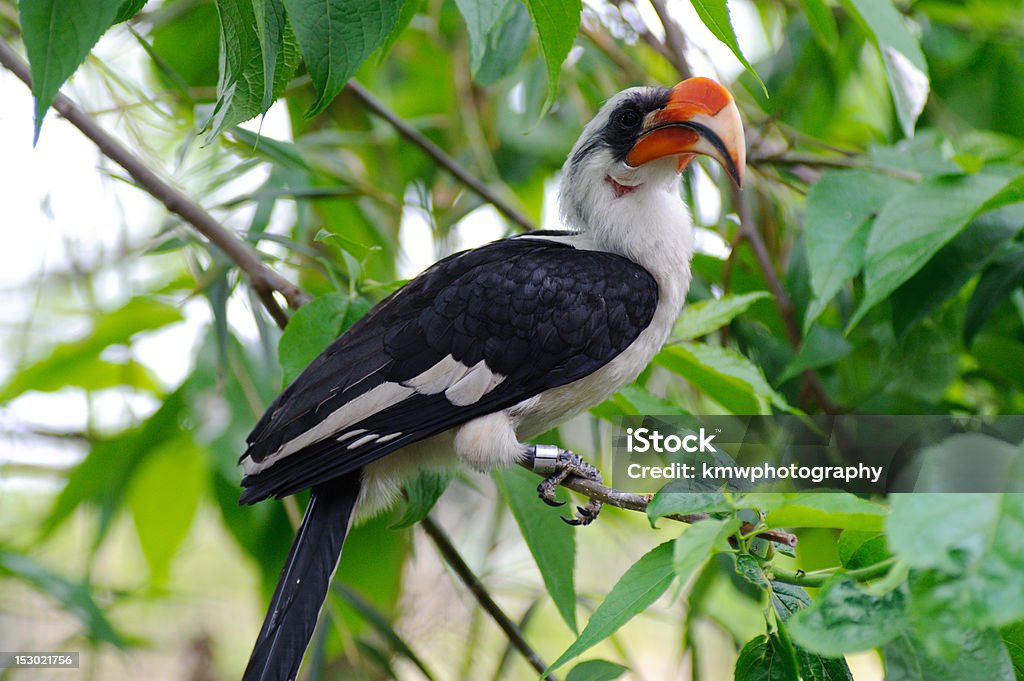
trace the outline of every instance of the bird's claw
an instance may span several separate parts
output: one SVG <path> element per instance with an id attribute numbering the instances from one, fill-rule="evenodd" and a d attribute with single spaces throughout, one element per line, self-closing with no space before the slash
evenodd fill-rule
<path id="1" fill-rule="evenodd" d="M 604 480 L 599 470 L 574 453 L 566 450 L 559 450 L 553 462 L 553 472 L 538 485 L 538 497 L 548 505 L 555 507 L 561 506 L 566 503 L 555 499 L 556 490 L 565 479 L 571 476 L 580 477 L 600 483 Z M 585 526 L 593 522 L 599 514 L 602 504 L 599 500 L 591 498 L 585 506 L 578 506 L 574 518 L 562 517 L 563 521 L 570 525 L 577 526 Z M 552 462 L 547 462 L 549 468 Z"/>

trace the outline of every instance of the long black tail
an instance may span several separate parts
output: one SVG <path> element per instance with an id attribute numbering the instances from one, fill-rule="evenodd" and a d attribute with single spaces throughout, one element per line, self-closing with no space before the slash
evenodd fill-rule
<path id="1" fill-rule="evenodd" d="M 296 677 L 306 649 L 312 635 L 332 577 L 337 565 L 359 491 L 361 471 L 355 471 L 313 488 L 310 501 L 287 558 L 245 672 L 241 681 L 293 681 Z"/>

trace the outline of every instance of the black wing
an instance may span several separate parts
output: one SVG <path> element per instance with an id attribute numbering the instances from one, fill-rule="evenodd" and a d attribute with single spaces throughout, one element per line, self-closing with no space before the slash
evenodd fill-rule
<path id="1" fill-rule="evenodd" d="M 399 448 L 481 416 L 505 409 L 544 391 L 583 378 L 603 366 L 628 347 L 650 323 L 657 303 L 657 285 L 647 270 L 616 254 L 584 250 L 538 238 L 511 238 L 445 258 L 379 304 L 324 351 L 276 398 L 248 438 L 249 447 L 242 459 L 249 459 L 242 502 L 251 503 L 272 496 L 284 496 L 359 468 Z"/>

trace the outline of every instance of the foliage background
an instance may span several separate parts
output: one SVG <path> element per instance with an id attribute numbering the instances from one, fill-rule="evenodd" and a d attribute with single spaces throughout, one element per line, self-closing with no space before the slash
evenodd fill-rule
<path id="1" fill-rule="evenodd" d="M 3 414 L 10 454 L 0 458 L 0 639 L 8 650 L 85 650 L 84 678 L 233 678 L 242 668 L 303 500 L 238 509 L 236 460 L 245 434 L 266 403 L 329 339 L 419 267 L 453 250 L 534 224 L 553 226 L 557 171 L 579 130 L 607 95 L 634 83 L 673 83 L 689 73 L 716 76 L 735 92 L 747 123 L 750 171 L 744 193 L 733 192 L 712 166 L 697 167 L 682 183 L 703 233 L 689 308 L 670 346 L 636 384 L 552 436 L 598 461 L 608 447 L 608 416 L 617 413 L 763 413 L 792 410 L 833 413 L 1014 414 L 1024 407 L 1024 253 L 1020 194 L 1024 138 L 1022 3 L 869 0 L 729 3 L 704 1 L 587 3 L 556 0 L 352 3 L 369 11 L 336 51 L 318 37 L 317 13 L 346 3 L 180 1 L 0 4 L 0 31 L 8 43 L 25 39 L 36 77 L 37 135 L 62 135 L 60 120 L 39 116 L 63 79 L 78 70 L 68 89 L 95 119 L 260 252 L 265 261 L 314 296 L 281 336 L 237 267 L 178 218 L 147 203 L 120 168 L 104 160 L 97 170 L 123 214 L 5 293 Z M 609 508 L 596 526 L 573 535 L 530 499 L 531 478 L 512 471 L 496 480 L 475 476 L 455 479 L 433 514 L 544 660 L 602 658 L 627 667 L 630 678 L 847 679 L 875 679 L 1010 679 L 1021 677 L 1024 505 L 1016 495 L 926 496 L 869 502 L 846 497 L 764 499 L 704 497 L 660 511 L 721 511 L 724 517 L 685 527 Z M 401 510 L 354 533 L 306 673 L 363 678 L 536 678 L 442 564 L 418 529 L 388 530 Z M 769 511 L 765 524 L 799 531 L 798 554 L 770 558 L 753 541 L 725 544 L 750 505 Z M 380 115 L 375 100 L 490 188 L 498 210 Z M 612 678 L 623 670 L 609 663 L 578 666 L 569 679 Z M 265 127 L 237 127 L 281 96 Z M 19 171 L 9 167 L 4 197 L 17 201 Z M 2 125 L 29 120 L 29 110 L 6 110 Z M 46 673 L 2 671 L 1 678 L 44 678 Z M 342 87 L 353 72 L 365 90 Z"/>

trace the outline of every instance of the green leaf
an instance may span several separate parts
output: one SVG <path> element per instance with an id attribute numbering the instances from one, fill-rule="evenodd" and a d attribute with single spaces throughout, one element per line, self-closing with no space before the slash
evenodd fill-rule
<path id="1" fill-rule="evenodd" d="M 795 643 L 812 652 L 828 656 L 837 656 L 881 646 L 902 633 L 908 625 L 905 594 L 900 590 L 894 590 L 883 596 L 874 596 L 864 591 L 855 582 L 837 577 L 824 586 L 814 603 L 794 614 L 787 624 Z"/>
<path id="2" fill-rule="evenodd" d="M 1017 481 L 1011 474 L 1014 461 L 1021 460 L 1019 448 L 998 438 L 981 433 L 956 433 L 937 443 L 922 450 L 918 456 L 918 465 L 913 477 L 913 484 L 901 487 L 919 493 L 950 492 L 981 492 L 1014 491 Z"/>
<path id="3" fill-rule="evenodd" d="M 797 661 L 803 681 L 854 681 L 853 677 L 848 665 L 843 657 L 830 657 L 811 652 L 798 645 L 794 645 Z M 798 586 L 772 581 L 770 584 L 771 602 L 783 625 L 794 614 L 811 605 L 812 601 L 806 590 Z"/>
<path id="4" fill-rule="evenodd" d="M 1000 633 L 1009 654 L 1016 677 L 1017 681 L 1024 679 L 1024 622 L 1019 622 L 1002 629 Z"/>
<path id="5" fill-rule="evenodd" d="M 928 179 L 897 194 L 883 208 L 876 220 L 867 243 L 865 269 L 865 292 L 864 297 L 847 327 L 848 332 L 874 307 L 914 274 L 945 244 L 958 234 L 976 214 L 1000 205 L 1007 194 L 1014 191 L 1018 183 L 998 176 L 978 174 L 970 176 L 942 176 Z"/>
<path id="6" fill-rule="evenodd" d="M 207 478 L 203 454 L 189 436 L 172 438 L 149 455 L 133 477 L 128 499 L 141 548 L 149 566 L 153 583 L 160 585 L 165 583 L 169 570 L 170 562 L 191 528 Z"/>
<path id="7" fill-rule="evenodd" d="M 830 657 L 818 655 L 797 646 L 795 648 L 799 670 L 803 681 L 855 681 L 848 664 L 843 657 Z"/>
<path id="8" fill-rule="evenodd" d="M 489 34 L 485 51 L 478 69 L 474 73 L 474 78 L 478 84 L 485 86 L 490 85 L 513 72 L 520 61 L 528 45 L 531 32 L 531 24 L 529 12 L 522 3 L 513 1 L 506 4 L 504 13 Z"/>
<path id="9" fill-rule="evenodd" d="M 743 554 L 735 555 L 735 571 L 749 583 L 759 589 L 767 591 L 770 587 L 769 582 L 764 572 L 762 565 L 762 561 L 750 554 L 745 553 Z M 767 541 L 759 538 L 754 541 Z"/>
<path id="10" fill-rule="evenodd" d="M 731 550 L 726 539 L 740 527 L 740 520 L 735 517 L 725 520 L 709 519 L 692 524 L 675 540 L 674 544 L 672 565 L 681 586 L 691 577 L 699 571 L 715 553 Z"/>
<path id="11" fill-rule="evenodd" d="M 938 252 L 911 278 L 894 291 L 890 299 L 894 330 L 899 337 L 904 337 L 908 330 L 936 310 L 957 292 L 1000 251 L 1001 247 L 1016 234 L 1024 223 L 1024 207 L 1017 205 L 997 210 L 978 217 Z"/>
<path id="12" fill-rule="evenodd" d="M 498 27 L 498 22 L 506 10 L 507 6 L 515 0 L 455 0 L 455 4 L 465 21 L 468 34 L 471 72 L 475 75 L 481 66 L 493 30 Z"/>
<path id="13" fill-rule="evenodd" d="M 758 508 L 767 510 L 766 524 L 770 527 L 811 527 L 851 529 L 865 531 L 881 531 L 887 514 L 884 507 L 845 492 L 803 492 L 765 495 L 761 494 L 746 495 L 736 503 L 743 508 Z"/>
<path id="14" fill-rule="evenodd" d="M 948 651 L 949 656 L 937 658 L 929 655 L 920 641 L 909 634 L 904 634 L 887 645 L 882 650 L 886 665 L 886 681 L 964 681 L 968 679 L 982 679 L 994 681 L 1014 681 L 1015 677 L 1012 663 L 997 631 L 968 632 L 968 641 L 958 649 Z"/>
<path id="15" fill-rule="evenodd" d="M 780 384 L 798 376 L 805 371 L 817 369 L 835 364 L 850 354 L 855 346 L 839 331 L 820 324 L 813 326 L 802 343 L 799 352 L 786 366 L 777 379 L 777 383 Z"/>
<path id="16" fill-rule="evenodd" d="M 11 551 L 0 549 L 0 575 L 8 575 L 19 579 L 32 586 L 60 603 L 65 610 L 71 614 L 85 626 L 89 639 L 96 642 L 106 642 L 118 647 L 125 647 L 125 641 L 116 631 L 94 600 L 87 584 L 72 581 L 59 575 L 27 556 Z"/>
<path id="17" fill-rule="evenodd" d="M 811 604 L 812 600 L 806 590 L 802 587 L 781 582 L 771 581 L 771 602 L 779 617 L 785 622 L 794 614 Z"/>
<path id="18" fill-rule="evenodd" d="M 1015 242 L 983 272 L 967 304 L 964 326 L 965 343 L 970 344 L 974 337 L 996 309 L 1012 292 L 1024 285 L 1024 245 Z"/>
<path id="19" fill-rule="evenodd" d="M 22 0 L 18 3 L 21 28 L 30 67 L 35 108 L 34 143 L 38 139 L 44 116 L 63 84 L 83 62 L 92 48 L 117 17 L 124 0 Z"/>
<path id="20" fill-rule="evenodd" d="M 298 65 L 298 51 L 294 43 L 294 36 L 290 31 L 284 6 L 280 0 L 250 0 L 254 15 L 256 32 L 262 61 L 263 96 L 261 104 L 261 112 L 265 113 L 270 107 L 279 92 L 275 92 L 275 84 L 278 77 L 277 71 L 279 55 L 285 46 L 286 31 L 293 42 L 291 46 L 292 56 L 288 61 L 292 62 L 287 78 L 291 77 Z"/>
<path id="21" fill-rule="evenodd" d="M 119 9 L 115 18 L 111 24 L 116 24 L 124 22 L 132 18 L 147 4 L 148 0 L 125 0 Z"/>
<path id="22" fill-rule="evenodd" d="M 889 558 L 890 554 L 887 547 L 885 535 L 879 532 L 852 530 L 844 530 L 840 536 L 836 545 L 841 565 L 848 569 L 856 569 L 873 565 Z"/>
<path id="23" fill-rule="evenodd" d="M 562 66 L 572 47 L 578 28 L 582 11 L 582 0 L 524 0 L 537 32 L 541 51 L 546 66 L 548 85 L 547 94 L 541 111 L 542 115 L 551 107 L 557 94 L 558 82 Z"/>
<path id="24" fill-rule="evenodd" d="M 280 339 L 278 349 L 278 359 L 284 373 L 284 383 L 288 384 L 296 377 L 332 342 L 353 322 L 356 311 L 349 296 L 341 293 L 330 293 L 315 299 L 298 310 L 291 319 Z"/>
<path id="25" fill-rule="evenodd" d="M 306 115 L 310 117 L 324 110 L 342 89 L 358 68 L 376 49 L 385 43 L 401 13 L 401 0 L 283 0 L 303 54 L 309 74 L 319 96 Z"/>
<path id="26" fill-rule="evenodd" d="M 830 7 L 822 0 L 801 0 L 801 4 L 810 26 L 819 45 L 830 54 L 834 53 L 839 42 L 838 28 Z"/>
<path id="27" fill-rule="evenodd" d="M 865 249 L 873 220 L 886 202 L 906 184 L 889 176 L 858 170 L 836 170 L 825 173 L 807 195 L 804 225 L 804 241 L 814 299 L 808 307 L 803 324 L 806 331 L 844 284 L 863 268 Z"/>
<path id="28" fill-rule="evenodd" d="M 109 346 L 127 344 L 136 334 L 157 329 L 182 320 L 181 311 L 175 307 L 146 297 L 136 297 L 117 310 L 101 314 L 96 320 L 90 333 L 77 340 L 59 344 L 45 358 L 17 370 L 0 391 L 0 403 L 6 402 L 30 390 L 55 390 L 65 385 L 81 385 L 85 387 L 108 387 L 112 385 L 134 385 L 145 388 L 152 387 L 152 380 L 147 372 L 134 363 L 116 364 L 99 360 L 100 353 Z M 94 371 L 102 373 L 94 377 L 99 383 L 87 383 L 93 378 L 89 374 Z"/>
<path id="29" fill-rule="evenodd" d="M 139 428 L 106 440 L 99 440 L 92 445 L 86 458 L 71 471 L 47 518 L 43 523 L 42 534 L 47 536 L 80 505 L 95 506 L 101 511 L 94 545 L 98 546 L 119 509 L 136 471 L 150 455 L 170 440 L 178 440 L 182 432 L 182 422 L 186 407 L 184 390 L 180 389 L 166 397 L 162 405 Z"/>
<path id="30" fill-rule="evenodd" d="M 728 511 L 732 508 L 721 492 L 691 492 L 689 487 L 685 484 L 677 482 L 672 482 L 661 488 L 650 502 L 646 511 L 649 520 L 653 528 L 657 519 L 669 515 L 686 515 L 696 513 L 711 513 Z"/>
<path id="31" fill-rule="evenodd" d="M 379 52 L 381 59 L 389 53 L 394 44 L 405 30 L 411 23 L 413 19 L 422 7 L 424 0 L 403 0 L 399 16 Z"/>
<path id="32" fill-rule="evenodd" d="M 407 496 L 407 505 L 401 518 L 390 526 L 390 529 L 404 529 L 417 523 L 428 515 L 449 485 L 454 475 L 449 471 L 439 471 L 427 469 L 422 472 L 404 485 Z"/>
<path id="33" fill-rule="evenodd" d="M 673 541 L 668 541 L 656 547 L 643 556 L 624 573 L 592 615 L 583 631 L 577 639 L 548 669 L 546 673 L 558 668 L 571 659 L 578 656 L 617 631 L 637 614 L 644 611 L 666 591 L 676 576 L 673 566 Z"/>
<path id="34" fill-rule="evenodd" d="M 592 413 L 600 418 L 611 419 L 625 415 L 678 415 L 687 413 L 682 408 L 675 404 L 653 394 L 643 387 L 635 383 L 624 387 L 605 402 L 591 409 Z"/>
<path id="35" fill-rule="evenodd" d="M 886 71 L 898 118 L 905 135 L 913 137 L 915 124 L 926 103 L 930 87 L 927 64 L 917 40 L 911 32 L 903 18 L 890 0 L 843 0 L 843 4 L 860 20 L 878 48 Z"/>
<path id="36" fill-rule="evenodd" d="M 734 677 L 735 681 L 793 681 L 799 678 L 796 662 L 777 635 L 760 636 L 749 641 L 742 649 L 736 662 Z"/>
<path id="37" fill-rule="evenodd" d="M 769 403 L 783 410 L 792 410 L 784 398 L 771 388 L 760 369 L 744 356 L 728 348 L 693 342 L 666 347 L 656 356 L 655 361 L 685 378 L 692 384 L 734 414 L 764 414 L 769 412 Z"/>
<path id="38" fill-rule="evenodd" d="M 766 86 L 742 52 L 733 28 L 726 0 L 690 0 L 693 6 L 701 20 L 717 39 L 727 46 L 750 74 L 757 80 L 764 92 L 765 96 L 768 96 L 768 91 Z"/>
<path id="39" fill-rule="evenodd" d="M 282 6 L 269 0 L 216 0 L 221 24 L 221 46 L 220 75 L 217 88 L 217 102 L 211 117 L 209 137 L 213 138 L 226 128 L 266 112 L 273 100 L 284 90 L 298 66 L 299 54 L 295 39 L 286 21 Z"/>
<path id="40" fill-rule="evenodd" d="M 731 322 L 734 318 L 743 313 L 756 301 L 772 297 L 768 291 L 757 291 L 750 293 L 735 295 L 726 294 L 720 298 L 701 301 L 687 306 L 674 328 L 672 338 L 689 340 L 704 336 Z"/>
<path id="41" fill-rule="evenodd" d="M 576 594 L 574 582 L 576 547 L 574 529 L 562 521 L 558 513 L 546 511 L 537 507 L 537 477 L 517 466 L 495 470 L 495 478 L 509 506 L 541 574 L 548 592 L 563 619 L 573 632 L 578 632 L 576 617 Z M 563 490 L 559 490 L 559 496 L 564 501 L 568 494 Z"/>
<path id="42" fill-rule="evenodd" d="M 896 556 L 912 568 L 937 570 L 949 576 L 948 581 L 933 577 L 934 588 L 916 593 L 918 600 L 927 599 L 927 609 L 936 610 L 943 603 L 960 617 L 965 627 L 983 628 L 1004 626 L 1024 618 L 1024 582 L 1018 577 L 1024 569 L 1024 494 L 899 494 L 891 496 L 892 512 L 885 525 L 891 548 Z"/>
<path id="43" fill-rule="evenodd" d="M 566 677 L 566 681 L 613 681 L 619 677 L 628 670 L 628 668 L 615 663 L 600 659 L 595 659 L 582 662 L 575 666 Z"/>

